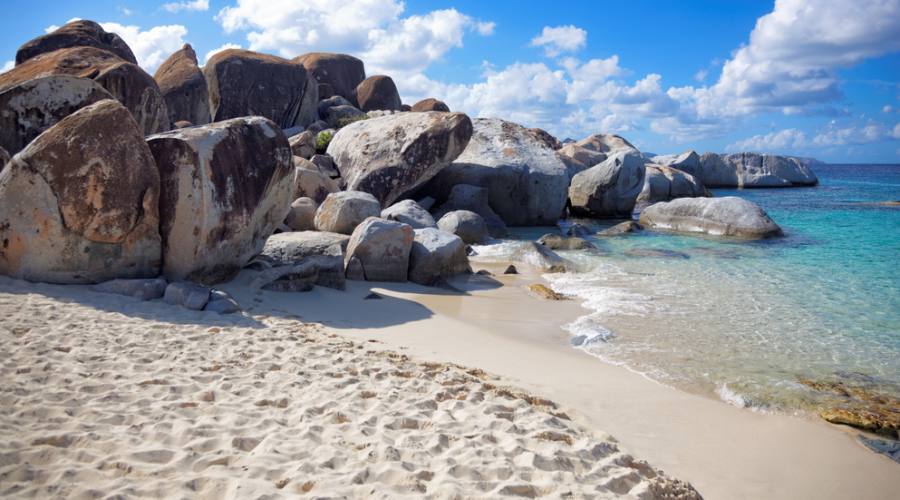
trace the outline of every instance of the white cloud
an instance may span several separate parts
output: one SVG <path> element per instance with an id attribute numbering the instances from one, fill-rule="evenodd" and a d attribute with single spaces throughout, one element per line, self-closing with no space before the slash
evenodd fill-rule
<path id="1" fill-rule="evenodd" d="M 12 61 L 6 61 L 0 70 L 0 74 L 8 71 L 14 68 L 16 62 Z"/>
<path id="2" fill-rule="evenodd" d="M 894 127 L 892 131 L 892 138 L 900 140 L 900 123 L 899 123 L 894 126 Z"/>
<path id="3" fill-rule="evenodd" d="M 227 43 L 219 47 L 211 50 L 207 52 L 203 60 L 203 66 L 207 63 L 211 57 L 217 53 L 230 49 L 239 49 L 243 48 L 240 45 L 231 43 Z"/>
<path id="4" fill-rule="evenodd" d="M 133 15 L 134 11 L 125 6 L 119 6 L 117 8 L 124 16 L 128 17 Z"/>
<path id="5" fill-rule="evenodd" d="M 537 47 L 543 47 L 546 55 L 549 57 L 554 57 L 565 52 L 574 52 L 584 47 L 586 43 L 587 35 L 586 31 L 573 25 L 553 27 L 545 26 L 540 34 L 531 40 L 531 45 Z"/>
<path id="6" fill-rule="evenodd" d="M 132 50 L 140 66 L 146 71 L 152 75 L 161 63 L 165 61 L 170 55 L 181 48 L 185 42 L 184 38 L 187 34 L 187 29 L 181 25 L 172 25 L 156 26 L 145 31 L 134 25 L 123 25 L 116 23 L 100 23 L 104 30 L 115 33 L 122 37 Z"/>
<path id="7" fill-rule="evenodd" d="M 804 132 L 795 128 L 790 128 L 762 135 L 756 135 L 746 139 L 728 145 L 725 149 L 729 152 L 744 152 L 777 153 L 793 152 L 804 148 L 808 145 L 806 136 Z"/>
<path id="8" fill-rule="evenodd" d="M 825 129 L 821 131 L 813 138 L 812 143 L 816 146 L 824 147 L 837 145 L 842 146 L 867 144 L 894 139 L 900 139 L 900 130 L 895 126 L 892 131 L 888 126 L 881 123 L 871 122 L 865 125 L 855 126 L 839 126 L 836 122 L 832 121 Z"/>
<path id="9" fill-rule="evenodd" d="M 492 35 L 496 26 L 496 22 L 476 22 L 476 30 L 479 34 L 483 36 L 487 36 Z"/>
<path id="10" fill-rule="evenodd" d="M 694 75 L 694 80 L 701 83 L 706 80 L 706 79 L 708 75 L 708 70 L 704 69 L 702 69 L 697 71 Z"/>
<path id="11" fill-rule="evenodd" d="M 882 108 L 882 112 L 885 113 L 892 113 L 893 111 L 893 107 L 890 105 L 886 105 Z"/>
<path id="12" fill-rule="evenodd" d="M 172 13 L 176 13 L 180 11 L 207 11 L 209 8 L 209 0 L 191 0 L 193 1 L 174 2 L 163 4 L 162 8 L 167 11 Z"/>

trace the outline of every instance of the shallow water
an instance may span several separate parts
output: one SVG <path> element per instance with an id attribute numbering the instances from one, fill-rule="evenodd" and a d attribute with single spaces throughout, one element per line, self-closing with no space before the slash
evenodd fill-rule
<path id="1" fill-rule="evenodd" d="M 577 264 L 578 272 L 545 275 L 555 290 L 583 299 L 587 314 L 567 326 L 575 346 L 608 361 L 625 365 L 659 381 L 689 391 L 714 395 L 739 406 L 790 412 L 814 408 L 823 397 L 798 382 L 801 378 L 856 381 L 900 397 L 900 208 L 878 206 L 874 202 L 900 199 L 900 166 L 827 165 L 816 168 L 821 185 L 811 188 L 744 190 L 715 190 L 715 196 L 736 195 L 759 203 L 785 231 L 785 238 L 756 242 L 737 242 L 645 232 L 616 238 L 590 238 L 599 247 L 597 252 L 559 252 Z M 479 249 L 482 255 L 505 258 L 518 243 L 511 241 Z M 515 229 L 513 240 L 533 239 L 556 228 Z M 613 224 L 590 221 L 593 230 Z"/>

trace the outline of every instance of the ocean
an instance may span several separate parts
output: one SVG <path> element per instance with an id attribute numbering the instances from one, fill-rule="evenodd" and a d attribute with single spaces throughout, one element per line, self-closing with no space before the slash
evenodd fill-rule
<path id="1" fill-rule="evenodd" d="M 691 392 L 713 396 L 735 405 L 761 411 L 806 412 L 824 404 L 826 396 L 801 381 L 842 381 L 900 398 L 900 207 L 881 206 L 876 203 L 900 199 L 900 165 L 820 165 L 813 167 L 821 182 L 817 187 L 781 189 L 714 189 L 714 196 L 740 196 L 761 205 L 784 230 L 786 237 L 754 242 L 643 232 L 621 237 L 590 238 L 598 250 L 558 252 L 575 263 L 576 272 L 544 275 L 554 290 L 584 301 L 585 315 L 563 327 L 572 335 L 572 346 L 610 363 L 622 365 L 662 383 Z M 511 239 L 480 252 L 502 258 L 523 241 L 532 240 L 557 228 L 514 228 Z M 616 222 L 571 220 L 600 231 Z"/>

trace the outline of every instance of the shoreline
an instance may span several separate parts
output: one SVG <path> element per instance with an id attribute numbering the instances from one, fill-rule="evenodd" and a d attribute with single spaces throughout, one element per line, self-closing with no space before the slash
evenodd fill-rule
<path id="1" fill-rule="evenodd" d="M 870 451 L 854 437 L 859 433 L 807 417 L 748 411 L 713 398 L 681 391 L 651 380 L 624 367 L 611 365 L 569 346 L 560 324 L 584 311 L 576 301 L 544 301 L 529 295 L 523 286 L 540 278 L 532 274 L 502 276 L 498 271 L 492 279 L 504 284 L 497 288 L 482 278 L 452 280 L 452 284 L 464 293 L 402 284 L 348 282 L 347 292 L 318 289 L 296 300 L 273 300 L 267 291 L 265 303 L 271 308 L 300 315 L 306 321 L 320 322 L 336 333 L 355 339 L 378 340 L 419 358 L 478 367 L 572 409 L 573 417 L 591 428 L 611 433 L 626 449 L 673 476 L 689 481 L 707 498 L 887 498 L 900 487 L 896 466 L 889 458 Z M 236 281 L 228 291 L 238 298 L 246 288 Z M 383 300 L 364 300 L 371 290 L 383 296 Z M 342 302 L 342 308 L 328 307 L 332 302 Z M 354 317 L 348 317 L 346 310 L 354 310 Z M 490 264 L 477 265 L 496 271 Z"/>

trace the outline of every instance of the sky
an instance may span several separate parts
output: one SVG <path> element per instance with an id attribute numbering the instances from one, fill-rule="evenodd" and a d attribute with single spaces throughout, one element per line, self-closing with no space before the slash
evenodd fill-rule
<path id="1" fill-rule="evenodd" d="M 688 150 L 724 152 L 748 151 L 809 156 L 835 163 L 900 163 L 900 0 L 722 0 L 644 1 L 412 0 L 45 0 L 36 4 L 9 1 L 0 24 L 0 71 L 11 68 L 19 45 L 75 18 L 93 19 L 125 39 L 150 75 L 173 51 L 190 42 L 202 63 L 216 50 L 238 47 L 290 58 L 311 51 L 347 52 L 364 60 L 368 75 L 387 74 L 395 80 L 404 102 L 411 104 L 424 97 L 435 97 L 474 117 L 497 117 L 545 129 L 560 138 L 579 139 L 594 133 L 618 133 L 645 152 L 664 154 Z"/>

